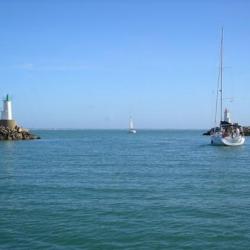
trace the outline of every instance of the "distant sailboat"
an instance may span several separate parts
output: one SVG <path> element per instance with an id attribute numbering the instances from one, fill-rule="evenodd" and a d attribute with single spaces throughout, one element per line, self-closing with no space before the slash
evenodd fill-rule
<path id="1" fill-rule="evenodd" d="M 129 133 L 135 134 L 137 132 L 134 128 L 133 120 L 132 117 L 130 117 L 129 122 Z"/>
<path id="2" fill-rule="evenodd" d="M 220 82 L 219 86 L 220 85 L 220 90 L 218 86 L 217 93 L 216 106 L 215 122 L 216 122 L 217 112 L 217 106 L 219 93 L 220 91 L 220 122 L 219 127 L 214 127 L 211 136 L 211 144 L 216 145 L 232 146 L 236 146 L 243 145 L 245 141 L 245 137 L 244 136 L 242 127 L 237 123 L 232 123 L 230 119 L 229 110 L 225 109 L 224 117 L 224 121 L 222 120 L 223 104 L 223 28 L 222 30 L 221 39 L 220 60 L 220 67 L 219 78 Z"/>

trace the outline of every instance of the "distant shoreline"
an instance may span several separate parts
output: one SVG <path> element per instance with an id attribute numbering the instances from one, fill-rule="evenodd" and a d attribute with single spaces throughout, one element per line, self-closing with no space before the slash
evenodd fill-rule
<path id="1" fill-rule="evenodd" d="M 29 128 L 29 130 L 33 130 L 34 131 L 38 130 L 55 131 L 66 131 L 83 130 L 105 130 L 109 131 L 110 130 L 115 130 L 126 131 L 129 129 L 127 128 Z M 206 131 L 206 129 L 186 129 L 168 128 L 164 129 L 152 128 L 137 128 L 138 131 L 165 131 L 169 130 L 176 131 Z"/>

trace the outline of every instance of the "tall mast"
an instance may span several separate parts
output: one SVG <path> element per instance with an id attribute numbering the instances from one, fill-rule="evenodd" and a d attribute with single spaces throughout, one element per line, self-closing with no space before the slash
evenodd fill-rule
<path id="1" fill-rule="evenodd" d="M 221 37 L 221 42 L 220 57 L 220 96 L 221 112 L 221 116 L 220 120 L 222 121 L 223 107 L 223 28 L 222 26 Z"/>

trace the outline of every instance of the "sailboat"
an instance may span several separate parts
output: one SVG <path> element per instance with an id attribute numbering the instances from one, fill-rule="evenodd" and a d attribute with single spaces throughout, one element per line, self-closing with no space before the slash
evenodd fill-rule
<path id="1" fill-rule="evenodd" d="M 132 117 L 130 117 L 129 122 L 129 133 L 135 134 L 136 133 L 136 129 L 135 131 Z"/>
<path id="2" fill-rule="evenodd" d="M 244 144 L 245 140 L 242 127 L 237 123 L 232 123 L 230 119 L 229 111 L 225 108 L 224 119 L 223 121 L 222 119 L 223 105 L 223 27 L 222 29 L 221 38 L 220 59 L 220 66 L 219 79 L 217 93 L 216 104 L 215 121 L 216 123 L 217 113 L 217 107 L 219 92 L 220 94 L 220 122 L 219 126 L 212 129 L 211 138 L 211 144 L 215 145 L 230 146 L 239 146 Z"/>

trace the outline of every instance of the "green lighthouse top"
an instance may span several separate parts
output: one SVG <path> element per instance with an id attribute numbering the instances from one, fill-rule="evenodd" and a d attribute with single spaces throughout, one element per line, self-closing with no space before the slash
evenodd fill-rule
<path id="1" fill-rule="evenodd" d="M 6 99 L 6 101 L 11 101 L 11 99 L 9 95 L 10 94 L 7 94 Z"/>

